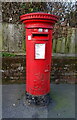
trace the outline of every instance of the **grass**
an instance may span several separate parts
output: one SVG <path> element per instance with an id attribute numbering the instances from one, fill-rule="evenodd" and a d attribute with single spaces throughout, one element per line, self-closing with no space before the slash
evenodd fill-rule
<path id="1" fill-rule="evenodd" d="M 13 57 L 17 55 L 14 53 L 4 52 L 0 52 L 0 57 Z"/>

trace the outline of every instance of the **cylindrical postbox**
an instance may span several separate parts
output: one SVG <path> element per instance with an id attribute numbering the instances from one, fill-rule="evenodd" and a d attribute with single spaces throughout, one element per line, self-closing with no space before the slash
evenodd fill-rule
<path id="1" fill-rule="evenodd" d="M 50 77 L 51 63 L 52 57 L 51 59 L 52 49 L 52 38 L 53 26 L 58 19 L 58 17 L 57 16 L 45 13 L 30 13 L 28 14 L 27 14 L 20 16 L 21 21 L 25 24 L 26 32 L 26 101 L 30 104 L 36 104 L 41 105 L 39 104 L 46 105 L 49 101 L 50 83 Z"/>

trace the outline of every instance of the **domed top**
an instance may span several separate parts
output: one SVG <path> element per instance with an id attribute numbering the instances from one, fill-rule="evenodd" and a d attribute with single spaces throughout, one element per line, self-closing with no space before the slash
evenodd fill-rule
<path id="1" fill-rule="evenodd" d="M 50 14 L 46 13 L 39 12 L 37 13 L 31 13 L 25 14 L 20 16 L 21 21 L 30 20 L 38 20 L 36 19 L 43 20 L 48 20 L 55 21 L 55 23 L 58 19 L 59 18 L 55 15 Z"/>

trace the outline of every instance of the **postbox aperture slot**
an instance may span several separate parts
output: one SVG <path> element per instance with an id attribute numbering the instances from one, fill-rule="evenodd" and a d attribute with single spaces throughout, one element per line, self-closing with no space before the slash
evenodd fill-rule
<path id="1" fill-rule="evenodd" d="M 48 34 L 40 34 L 42 33 L 38 34 L 39 33 L 35 34 L 33 32 L 32 37 L 33 39 L 40 40 L 48 40 Z"/>
<path id="2" fill-rule="evenodd" d="M 32 37 L 37 37 L 35 36 L 42 37 L 48 37 L 48 34 L 32 34 Z"/>

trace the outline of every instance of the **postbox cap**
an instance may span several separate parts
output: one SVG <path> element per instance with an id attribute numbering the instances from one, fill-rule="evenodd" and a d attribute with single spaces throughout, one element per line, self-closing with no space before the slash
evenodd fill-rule
<path id="1" fill-rule="evenodd" d="M 36 19 L 42 20 L 46 20 L 50 21 L 48 20 L 55 22 L 58 20 L 58 16 L 47 13 L 39 12 L 35 13 L 31 13 L 25 14 L 20 16 L 21 21 L 26 21 L 27 23 L 27 20 L 38 20 Z"/>

